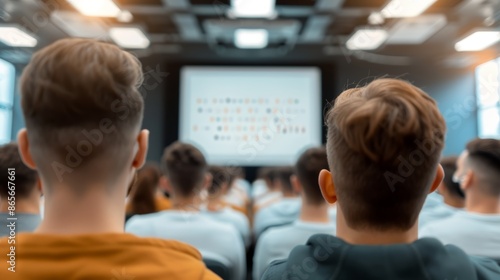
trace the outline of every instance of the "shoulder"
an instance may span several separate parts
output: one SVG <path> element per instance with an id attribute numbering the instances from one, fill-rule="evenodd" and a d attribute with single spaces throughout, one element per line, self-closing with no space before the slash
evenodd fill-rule
<path id="1" fill-rule="evenodd" d="M 287 270 L 287 260 L 275 260 L 268 266 L 263 275 L 260 280 L 262 280 L 286 279 L 285 274 Z"/>

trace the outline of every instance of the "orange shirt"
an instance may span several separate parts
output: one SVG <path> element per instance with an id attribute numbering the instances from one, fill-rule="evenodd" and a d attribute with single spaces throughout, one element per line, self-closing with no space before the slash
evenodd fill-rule
<path id="1" fill-rule="evenodd" d="M 130 234 L 110 233 L 106 234 L 68 235 L 51 235 L 31 233 L 20 233 L 16 235 L 15 244 L 8 244 L 8 238 L 0 238 L 0 279 L 10 280 L 25 279 L 35 280 L 72 279 L 114 279 L 118 280 L 145 279 L 201 279 L 206 280 L 221 279 L 205 267 L 199 252 L 191 246 L 175 241 L 146 238 L 140 238 Z M 11 250 L 10 246 L 15 246 L 15 259 L 9 256 Z M 9 271 L 13 264 L 15 272 Z M 9 264 L 9 258 L 15 260 Z"/>

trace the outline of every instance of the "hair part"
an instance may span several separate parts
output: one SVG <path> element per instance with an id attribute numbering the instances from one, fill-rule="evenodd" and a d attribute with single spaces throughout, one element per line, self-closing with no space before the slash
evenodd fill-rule
<path id="1" fill-rule="evenodd" d="M 337 193 L 338 202 L 345 216 L 347 224 L 354 229 L 366 228 L 407 230 L 414 225 L 435 176 L 441 151 L 443 147 L 446 127 L 445 122 L 436 105 L 435 101 L 420 89 L 405 81 L 394 79 L 379 79 L 373 81 L 364 87 L 346 90 L 336 100 L 334 105 L 326 114 L 327 136 L 327 151 L 329 163 Z"/>

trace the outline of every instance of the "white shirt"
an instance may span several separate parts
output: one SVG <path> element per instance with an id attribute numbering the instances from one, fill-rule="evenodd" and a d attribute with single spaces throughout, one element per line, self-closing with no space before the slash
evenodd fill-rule
<path id="1" fill-rule="evenodd" d="M 207 216 L 217 221 L 233 225 L 239 232 L 246 247 L 250 246 L 250 228 L 248 218 L 244 214 L 229 207 L 226 207 L 217 211 L 210 211 L 205 208 L 207 207 L 202 207 L 202 213 Z"/>
<path id="2" fill-rule="evenodd" d="M 237 280 L 245 278 L 246 272 L 245 249 L 239 233 L 234 226 L 219 222 L 198 212 L 188 212 L 172 210 L 169 210 L 145 215 L 136 215 L 129 220 L 126 225 L 126 231 L 133 234 L 143 237 L 153 237 L 167 239 L 172 239 L 184 242 L 198 249 L 203 257 L 207 256 L 207 252 L 223 257 L 230 264 L 231 278 Z"/>
<path id="3" fill-rule="evenodd" d="M 256 238 L 264 231 L 270 227 L 283 225 L 294 222 L 298 218 L 301 206 L 301 198 L 283 198 L 278 202 L 277 202 L 272 205 L 261 210 L 255 215 L 254 224 L 254 232 Z"/>
<path id="4" fill-rule="evenodd" d="M 257 243 L 253 261 L 253 279 L 260 279 L 265 270 L 270 263 L 275 260 L 287 258 L 293 248 L 298 245 L 304 245 L 311 236 L 318 233 L 335 234 L 336 230 L 335 224 L 331 223 L 313 223 L 296 220 L 293 224 L 285 226 L 270 229 L 262 234 Z"/>
<path id="5" fill-rule="evenodd" d="M 259 197 L 255 197 L 254 200 L 254 213 L 256 213 L 276 203 L 282 199 L 282 195 L 281 191 L 269 191 L 265 193 L 260 195 Z"/>
<path id="6" fill-rule="evenodd" d="M 252 185 L 251 194 L 252 197 L 254 198 L 258 197 L 262 195 L 268 191 L 268 188 L 266 183 L 265 180 L 261 179 L 257 179 L 259 180 L 254 181 Z"/>
<path id="7" fill-rule="evenodd" d="M 443 203 L 432 208 L 424 210 L 422 210 L 419 216 L 419 228 L 423 228 L 427 225 L 433 222 L 442 220 L 447 218 L 453 215 L 457 212 L 459 211 L 463 211 L 462 209 L 453 207 Z"/>
<path id="8" fill-rule="evenodd" d="M 500 214 L 484 214 L 472 213 L 464 211 L 460 211 L 448 218 L 434 222 L 429 224 L 420 231 L 420 237 L 433 237 L 438 239 L 445 244 L 452 244 L 458 246 L 468 254 L 492 258 L 495 259 L 500 259 Z"/>

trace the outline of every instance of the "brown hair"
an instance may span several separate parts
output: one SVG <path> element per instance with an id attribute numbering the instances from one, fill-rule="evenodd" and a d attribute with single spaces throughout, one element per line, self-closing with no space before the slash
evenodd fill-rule
<path id="1" fill-rule="evenodd" d="M 465 196 L 461 188 L 459 183 L 454 182 L 453 177 L 453 176 L 457 169 L 457 167 L 456 163 L 458 159 L 455 155 L 451 157 L 446 157 L 441 160 L 441 164 L 443 168 L 445 176 L 443 180 L 443 184 L 444 186 L 452 196 L 458 198 L 463 199 L 466 197 Z"/>
<path id="2" fill-rule="evenodd" d="M 500 140 L 494 139 L 476 139 L 469 142 L 466 147 L 468 153 L 467 158 L 467 165 L 469 166 L 482 176 L 479 178 L 482 183 L 480 187 L 484 192 L 494 196 L 500 196 Z"/>
<path id="3" fill-rule="evenodd" d="M 92 173 L 94 179 L 104 176 L 111 177 L 124 170 L 131 160 L 133 147 L 142 122 L 143 112 L 143 99 L 137 88 L 142 82 L 142 72 L 140 62 L 132 55 L 113 45 L 93 40 L 72 38 L 59 40 L 35 53 L 20 78 L 21 103 L 28 133 L 31 153 L 44 179 L 58 178 L 60 182 L 68 176 L 77 183 Z M 90 171 L 72 172 L 76 169 L 90 168 Z M 96 165 L 96 158 L 103 164 Z"/>
<path id="4" fill-rule="evenodd" d="M 364 87 L 347 90 L 340 95 L 325 117 L 328 128 L 327 139 L 327 151 L 329 162 L 337 192 L 338 202 L 345 216 L 347 224 L 353 228 L 402 229 L 406 230 L 413 226 L 433 181 L 444 142 L 445 122 L 434 101 L 423 91 L 407 82 L 395 79 L 378 79 Z"/>
<path id="5" fill-rule="evenodd" d="M 295 165 L 295 170 L 297 177 L 301 184 L 307 203 L 315 205 L 326 203 L 323 197 L 318 184 L 318 179 L 320 171 L 324 169 L 328 170 L 329 169 L 327 156 L 325 147 L 317 147 L 308 149 L 300 156 Z"/>
<path id="6" fill-rule="evenodd" d="M 190 144 L 179 142 L 174 142 L 165 149 L 162 160 L 162 169 L 165 175 L 169 180 L 174 190 L 175 195 L 187 197 L 197 194 L 201 189 L 207 170 L 207 164 L 205 158 L 199 149 Z"/>
<path id="7" fill-rule="evenodd" d="M 144 214 L 153 213 L 157 211 L 155 203 L 155 197 L 158 187 L 161 175 L 159 167 L 154 164 L 147 164 L 141 169 L 137 172 L 137 178 L 135 183 L 131 190 L 130 197 L 130 214 Z"/>
<path id="8" fill-rule="evenodd" d="M 222 191 L 223 191 L 222 188 L 224 184 L 229 184 L 231 179 L 231 177 L 230 173 L 228 169 L 221 166 L 209 166 L 208 170 L 209 172 L 212 176 L 212 182 L 208 190 L 209 195 L 213 195 L 217 194 Z"/>
<path id="9" fill-rule="evenodd" d="M 294 192 L 293 187 L 292 188 L 290 177 L 295 174 L 294 173 L 294 168 L 291 166 L 283 166 L 279 167 L 276 167 L 274 173 L 275 171 L 275 179 L 273 180 L 280 182 L 281 188 L 281 192 L 285 194 L 286 193 L 292 193 Z"/>
<path id="10" fill-rule="evenodd" d="M 23 163 L 18 150 L 18 146 L 15 142 L 0 146 L 0 169 L 2 174 L 0 184 L 0 197 L 7 198 L 10 190 L 14 189 L 16 199 L 28 198 L 36 188 L 37 178 L 37 172 L 29 168 Z M 12 177 L 8 172 L 9 168 L 15 171 Z M 10 181 L 12 184 L 8 185 Z"/>

